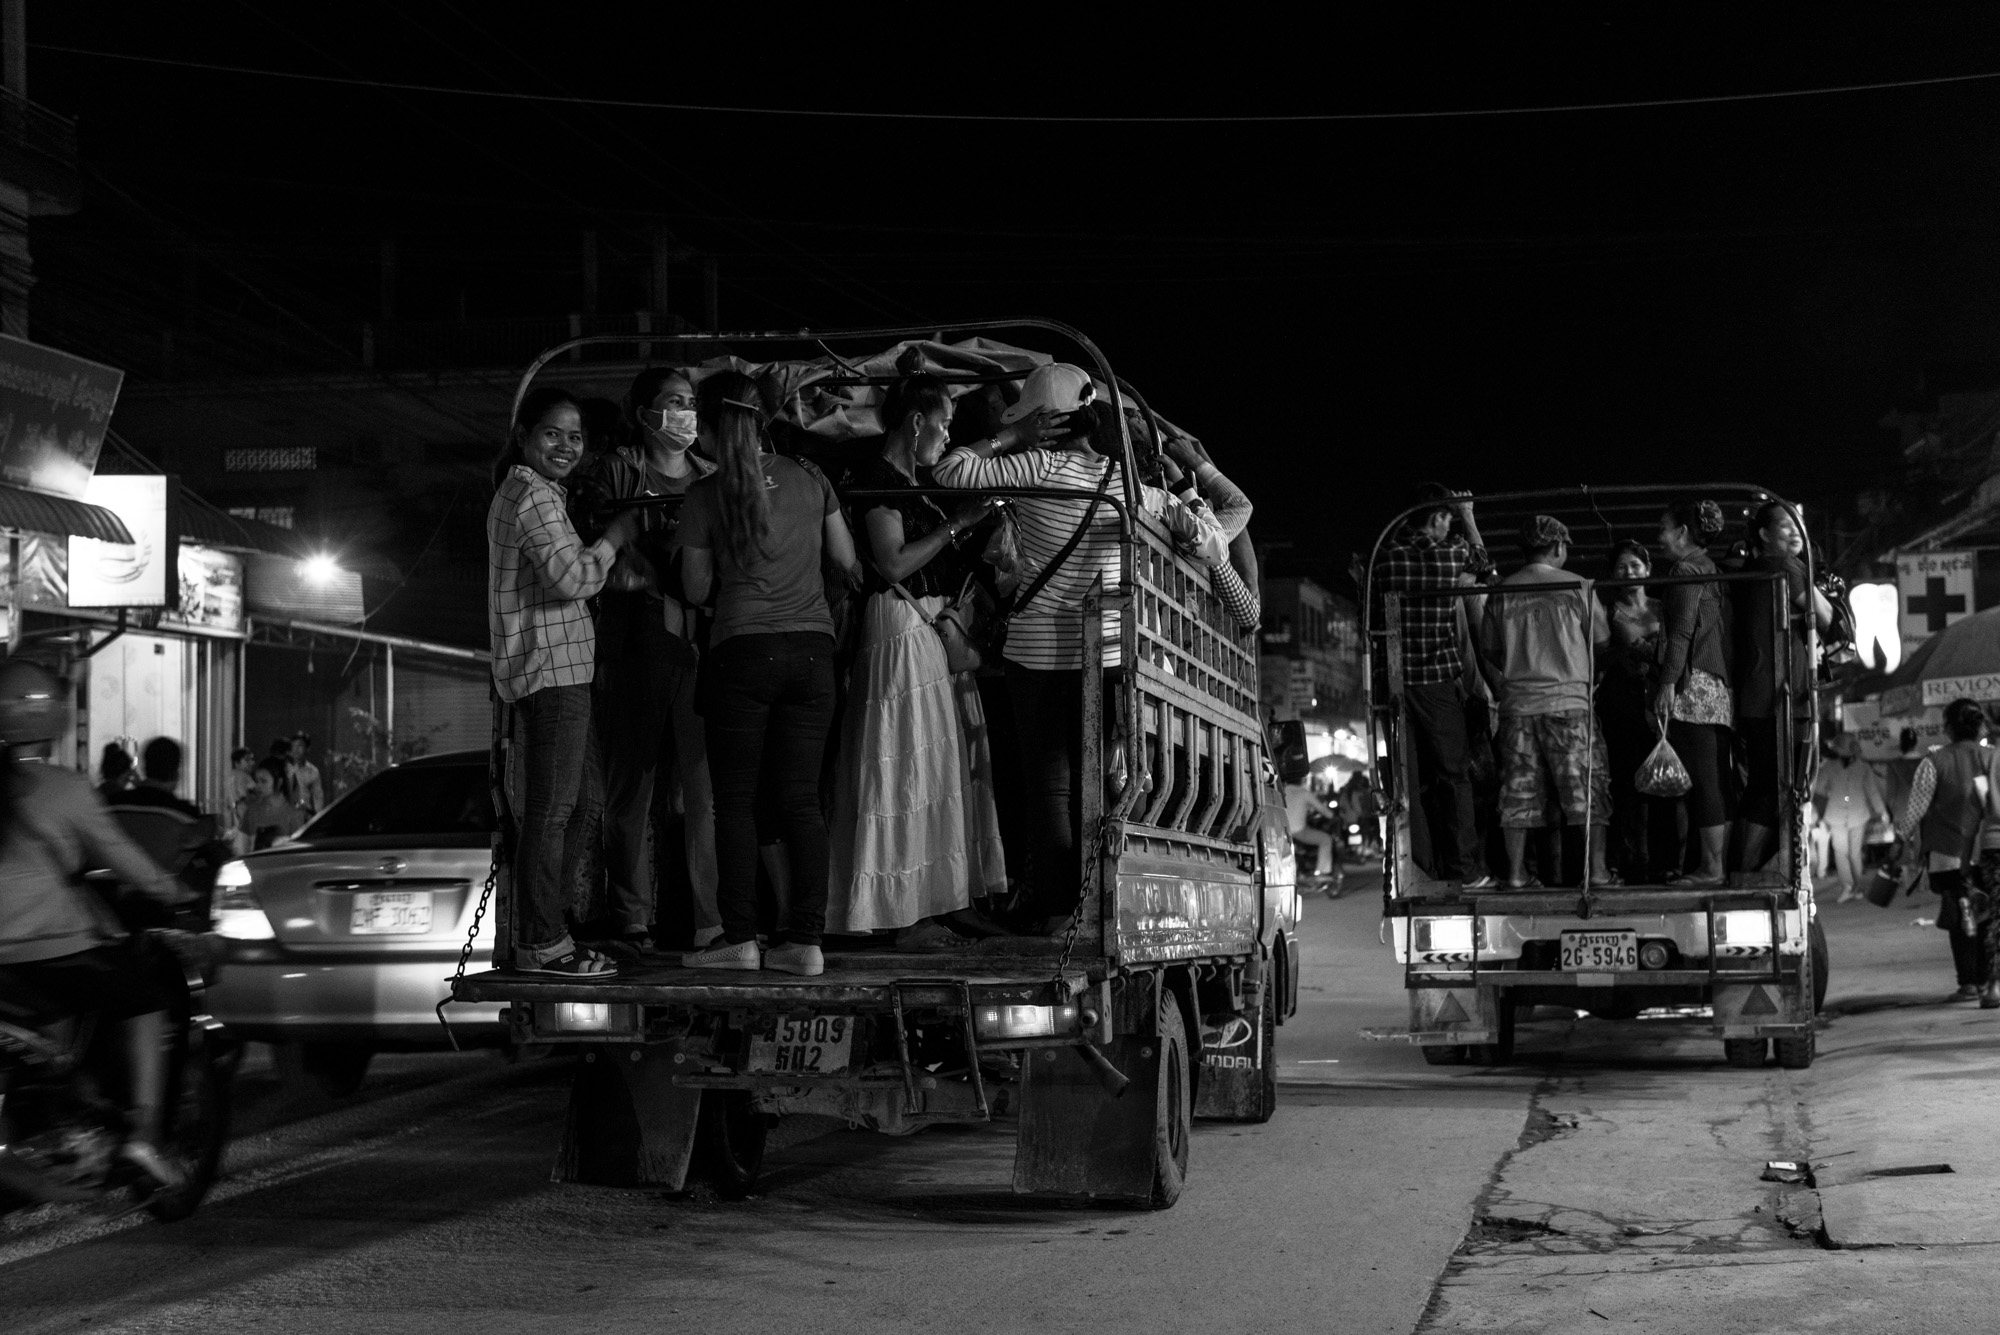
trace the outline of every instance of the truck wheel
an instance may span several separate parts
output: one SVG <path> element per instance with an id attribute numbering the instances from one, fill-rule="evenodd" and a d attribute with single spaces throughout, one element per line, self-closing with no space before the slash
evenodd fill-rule
<path id="1" fill-rule="evenodd" d="M 1464 1064 L 1467 1059 L 1467 1048 L 1462 1045 L 1423 1045 L 1420 1049 L 1427 1064 L 1437 1066 Z"/>
<path id="2" fill-rule="evenodd" d="M 1168 1209 L 1176 1203 L 1184 1186 L 1191 1138 L 1192 1106 L 1189 1053 L 1184 1020 L 1178 1002 L 1169 993 L 1163 997 L 1159 1021 L 1160 1069 L 1156 1089 L 1155 1136 L 1153 1182 L 1148 1204 L 1153 1209 Z"/>
<path id="3" fill-rule="evenodd" d="M 751 1194 L 760 1171 L 767 1133 L 766 1125 L 756 1112 L 749 1092 L 737 1090 L 704 1090 L 698 1115 L 693 1152 L 696 1169 L 723 1199 L 740 1200 Z"/>
<path id="4" fill-rule="evenodd" d="M 1725 1039 L 1723 1043 L 1725 1060 L 1729 1066 L 1742 1069 L 1762 1069 L 1765 1064 L 1769 1043 L 1763 1039 Z"/>
<path id="5" fill-rule="evenodd" d="M 1815 916 L 1809 927 L 1808 940 L 1812 972 L 1812 991 L 1813 1013 L 1818 1014 L 1822 1008 L 1827 993 L 1830 974 L 1830 951 L 1824 927 L 1820 920 Z"/>
<path id="6" fill-rule="evenodd" d="M 1777 1063 L 1783 1069 L 1803 1070 L 1811 1067 L 1816 1055 L 1816 1033 L 1810 1029 L 1799 1037 L 1782 1037 L 1774 1040 Z"/>
<path id="7" fill-rule="evenodd" d="M 308 1095 L 339 1099 L 353 1095 L 362 1083 L 375 1052 L 363 1042 L 337 1041 L 278 1043 L 273 1054 L 281 1084 Z"/>
<path id="8" fill-rule="evenodd" d="M 1514 1059 L 1516 1007 L 1505 990 L 1496 989 L 1495 1006 L 1497 1024 L 1496 1041 L 1488 1044 L 1470 1045 L 1466 1050 L 1467 1059 L 1473 1064 L 1491 1066 L 1511 1063 Z"/>

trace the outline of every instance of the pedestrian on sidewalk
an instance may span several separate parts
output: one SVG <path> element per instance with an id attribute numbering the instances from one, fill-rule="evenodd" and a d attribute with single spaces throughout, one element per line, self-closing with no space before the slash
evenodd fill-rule
<path id="1" fill-rule="evenodd" d="M 1866 833 L 1871 820 L 1888 818 L 1887 801 L 1872 767 L 1861 761 L 1858 736 L 1844 732 L 1832 740 L 1833 758 L 1819 768 L 1811 793 L 1819 805 L 1824 823 L 1829 828 L 1832 859 L 1841 887 L 1838 903 L 1859 898 Z"/>
<path id="2" fill-rule="evenodd" d="M 1990 810 L 1989 758 L 1979 743 L 1986 729 L 1986 718 L 1978 703 L 1962 697 L 1948 705 L 1944 716 L 1950 743 L 1927 756 L 1917 766 L 1906 811 L 1898 823 L 1898 832 L 1922 857 L 1933 891 L 1941 897 L 1936 926 L 1949 933 L 1958 988 L 1947 1001 L 1980 1000 L 1983 1007 L 2000 1009 L 2000 991 L 1995 990 L 1991 954 L 1980 931 L 1981 911 L 1988 897 L 1967 876 L 1968 865 L 1975 862 L 1980 846 L 1982 817 Z"/>

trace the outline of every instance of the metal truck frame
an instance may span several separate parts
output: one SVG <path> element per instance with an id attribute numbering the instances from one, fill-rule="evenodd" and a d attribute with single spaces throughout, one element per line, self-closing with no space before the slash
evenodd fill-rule
<path id="1" fill-rule="evenodd" d="M 1781 1067 L 1807 1068 L 1815 1056 L 1815 1015 L 1824 993 L 1828 963 L 1823 930 L 1817 921 L 1806 833 L 1817 754 L 1817 675 L 1808 673 L 1812 724 L 1795 725 L 1792 679 L 1796 647 L 1783 577 L 1769 572 L 1722 573 L 1733 597 L 1769 597 L 1774 605 L 1778 771 L 1791 854 L 1782 876 L 1734 873 L 1723 887 L 1653 885 L 1598 888 L 1560 889 L 1472 891 L 1430 878 L 1413 860 L 1410 814 L 1412 761 L 1405 713 L 1401 597 L 1372 587 L 1382 548 L 1422 504 L 1397 513 L 1378 537 L 1370 560 L 1364 671 L 1370 702 L 1371 752 L 1383 803 L 1385 924 L 1410 997 L 1410 1022 L 1406 1037 L 1434 1064 L 1508 1062 L 1513 1055 L 1517 1009 L 1548 1004 L 1625 1020 L 1650 1010 L 1694 1023 L 1721 1040 L 1730 1065 L 1760 1067 L 1773 1046 Z M 1805 533 L 1798 509 L 1765 488 L 1722 482 L 1678 487 L 1579 487 L 1470 496 L 1480 524 L 1544 512 L 1566 520 L 1575 535 L 1646 539 L 1672 497 L 1685 494 L 1735 503 L 1779 501 Z M 1561 967 L 1564 932 L 1629 932 L 1657 966 L 1612 970 Z M 1491 595 L 1492 586 L 1471 586 L 1429 596 L 1458 598 Z M 1660 578 L 1639 581 L 1649 588 L 1714 581 Z M 1628 587 L 1633 581 L 1593 580 L 1598 590 Z M 1533 586 L 1540 591 L 1581 587 L 1557 583 Z M 1810 543 L 1805 556 L 1809 584 L 1813 575 Z"/>
<path id="2" fill-rule="evenodd" d="M 890 1134 L 1016 1112 L 1020 1126 L 1012 1186 L 1017 1193 L 1171 1207 L 1186 1177 L 1192 1116 L 1261 1123 L 1275 1108 L 1275 1027 L 1297 1009 L 1297 905 L 1288 825 L 1258 717 L 1256 638 L 1236 628 L 1199 565 L 1184 559 L 1140 504 L 1129 410 L 1157 440 L 1166 428 L 1080 331 L 1053 320 L 1021 319 L 923 327 L 583 337 L 550 347 L 522 376 L 515 405 L 549 362 L 591 344 L 676 344 L 681 357 L 801 344 L 826 354 L 820 388 L 893 382 L 886 365 L 871 375 L 833 354 L 832 346 L 930 340 L 942 353 L 947 336 L 1026 329 L 1055 335 L 1079 349 L 1117 413 L 1125 465 L 1123 493 L 1104 494 L 1123 527 L 1121 590 L 1094 589 L 1083 610 L 1082 899 L 1063 938 L 999 938 L 946 957 L 829 951 L 824 976 L 683 969 L 663 959 L 599 980 L 558 980 L 488 970 L 454 978 L 452 1000 L 502 1003 L 518 1043 L 560 1045 L 581 1055 L 555 1174 L 560 1180 L 680 1189 L 694 1170 L 727 1194 L 750 1190 L 769 1123 L 787 1113 L 830 1114 Z M 496 705 L 495 941 L 506 942 L 513 819 L 506 792 L 512 741 L 508 711 Z M 801 1040 L 851 1045 L 847 1070 L 787 1073 L 784 1048 Z M 1105 674 L 1100 610 L 1120 608 L 1122 670 Z M 1128 777 L 1121 787 L 1103 782 L 1107 745 L 1127 745 Z M 1019 379 L 945 370 L 945 380 Z"/>

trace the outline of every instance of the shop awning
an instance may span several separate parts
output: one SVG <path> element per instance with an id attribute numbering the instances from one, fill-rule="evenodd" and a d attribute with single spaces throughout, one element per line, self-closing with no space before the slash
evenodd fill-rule
<path id="1" fill-rule="evenodd" d="M 108 508 L 0 484 L 0 527 L 37 533 L 74 535 L 119 544 L 132 544 L 134 539 L 119 516 Z"/>

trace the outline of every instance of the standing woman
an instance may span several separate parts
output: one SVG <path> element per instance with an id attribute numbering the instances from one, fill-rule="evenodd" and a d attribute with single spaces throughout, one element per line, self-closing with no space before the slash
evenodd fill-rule
<path id="1" fill-rule="evenodd" d="M 863 501 L 867 601 L 848 708 L 835 807 L 829 930 L 842 933 L 898 928 L 897 948 L 912 952 L 950 949 L 961 943 L 946 916 L 970 910 L 971 899 L 1005 892 L 1006 881 L 983 714 L 972 673 L 954 677 L 930 620 L 961 592 L 973 569 L 957 540 L 992 512 L 990 501 L 973 501 L 949 515 L 932 498 L 913 495 L 906 499 Z M 880 416 L 887 434 L 879 455 L 859 468 L 853 484 L 862 489 L 910 489 L 931 484 L 929 470 L 947 449 L 954 404 L 942 379 L 915 373 L 890 388 Z"/>
<path id="2" fill-rule="evenodd" d="M 1949 933 L 1957 986 L 1949 1001 L 1981 999 L 1984 1008 L 2000 1007 L 1994 988 L 1993 963 L 1972 898 L 1975 887 L 1967 869 L 1976 867 L 1981 823 L 1990 799 L 1989 760 L 1980 743 L 1986 728 L 1985 714 L 1977 702 L 1962 698 L 1945 707 L 1945 723 L 1950 742 L 1930 753 L 1918 764 L 1906 809 L 1897 821 L 1898 834 L 1922 855 L 1931 888 L 1941 898 L 1936 926 Z"/>
<path id="3" fill-rule="evenodd" d="M 1729 646 L 1723 596 L 1716 582 L 1667 585 L 1659 656 L 1660 674 L 1653 701 L 1653 716 L 1665 723 L 1666 735 L 1688 771 L 1693 786 L 1683 800 L 1698 842 L 1698 861 L 1692 873 L 1669 878 L 1676 883 L 1716 887 L 1724 883 L 1728 824 L 1725 778 L 1734 705 L 1730 691 Z M 1662 515 L 1658 541 L 1671 564 L 1668 578 L 1715 577 L 1719 571 L 1706 550 L 1724 531 L 1724 517 L 1714 501 L 1679 500 Z"/>
<path id="4" fill-rule="evenodd" d="M 523 770 L 523 796 L 516 864 L 517 898 L 510 967 L 512 971 L 582 977 L 616 970 L 603 956 L 574 944 L 565 924 L 566 881 L 565 835 L 582 780 L 595 667 L 595 631 L 587 600 L 603 588 L 619 547 L 636 531 L 638 519 L 633 511 L 620 512 L 595 543 L 585 547 L 566 513 L 563 483 L 584 455 L 585 435 L 579 404 L 565 391 L 546 387 L 525 397 L 495 472 L 496 490 L 487 518 L 489 631 L 496 691 L 517 713 Z"/>
<path id="5" fill-rule="evenodd" d="M 1789 826 L 1780 789 L 1780 677 L 1786 670 L 1779 653 L 1789 654 L 1788 696 L 1795 737 L 1812 736 L 1813 631 L 1828 629 L 1833 615 L 1830 603 L 1808 580 L 1803 560 L 1804 538 L 1788 505 L 1770 500 L 1756 511 L 1751 524 L 1752 555 L 1745 570 L 1782 575 L 1784 613 L 1781 623 L 1772 588 L 1762 583 L 1739 584 L 1734 599 L 1734 655 L 1737 726 L 1743 740 L 1748 772 L 1743 801 L 1742 868 L 1758 870 L 1773 854 L 1789 847 Z M 1783 623 L 1790 648 L 1781 651 L 1777 632 Z"/>
<path id="6" fill-rule="evenodd" d="M 716 604 L 708 655 L 702 666 L 701 702 L 714 798 L 722 941 L 682 957 L 687 968 L 772 969 L 810 977 L 825 970 L 820 944 L 828 894 L 829 835 L 819 802 L 818 782 L 835 700 L 833 625 L 821 572 L 828 561 L 851 581 L 858 575 L 854 548 L 832 488 L 817 468 L 767 451 L 766 417 L 754 382 L 737 371 L 718 371 L 704 378 L 697 391 L 698 438 L 719 469 L 689 488 L 679 532 L 685 590 L 690 605 Z M 756 936 L 759 788 L 777 826 L 763 833 L 784 840 L 791 888 L 789 915 L 760 959 Z"/>
<path id="7" fill-rule="evenodd" d="M 1674 803 L 1638 793 L 1635 778 L 1657 738 L 1651 717 L 1663 608 L 1642 584 L 1635 583 L 1614 591 L 1606 611 L 1611 640 L 1603 655 L 1597 706 L 1608 750 L 1612 798 L 1612 849 L 1615 868 L 1631 883 L 1650 884 L 1677 867 L 1665 867 L 1676 846 Z M 1626 539 L 1612 551 L 1612 579 L 1642 581 L 1651 575 L 1650 553 L 1643 543 Z"/>

